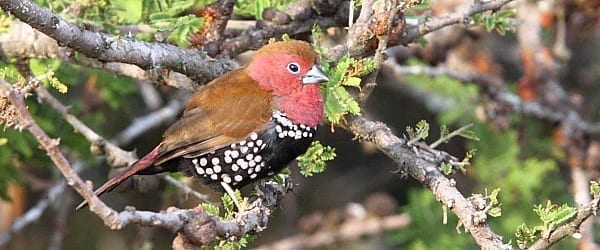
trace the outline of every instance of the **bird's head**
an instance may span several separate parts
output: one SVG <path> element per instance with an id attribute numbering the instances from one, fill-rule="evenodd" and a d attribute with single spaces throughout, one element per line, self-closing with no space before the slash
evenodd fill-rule
<path id="1" fill-rule="evenodd" d="M 312 126 L 316 126 L 321 120 L 323 113 L 323 98 L 320 91 L 319 83 L 327 82 L 328 79 L 319 66 L 319 57 L 313 49 L 310 44 L 302 41 L 294 40 L 289 41 L 275 42 L 267 45 L 258 50 L 246 68 L 249 75 L 252 78 L 263 88 L 271 92 L 274 96 L 276 108 L 286 113 L 290 119 L 296 122 Z"/>

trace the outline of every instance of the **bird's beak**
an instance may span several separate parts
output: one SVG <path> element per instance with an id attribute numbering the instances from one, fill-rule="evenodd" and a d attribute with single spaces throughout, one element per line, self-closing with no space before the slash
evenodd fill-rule
<path id="1" fill-rule="evenodd" d="M 311 68 L 302 79 L 303 84 L 311 84 L 328 82 L 329 80 L 328 78 L 323 71 L 318 65 L 313 65 Z"/>

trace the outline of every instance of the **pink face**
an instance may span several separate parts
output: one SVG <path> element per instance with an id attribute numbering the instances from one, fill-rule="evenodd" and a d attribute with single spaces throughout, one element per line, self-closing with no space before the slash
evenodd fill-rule
<path id="1" fill-rule="evenodd" d="M 263 55 L 254 58 L 247 68 L 249 75 L 258 82 L 259 85 L 268 90 L 272 91 L 276 101 L 277 108 L 287 114 L 290 119 L 295 122 L 311 126 L 316 126 L 322 118 L 323 112 L 323 100 L 318 82 L 312 83 L 303 83 L 303 80 L 314 65 L 314 62 L 303 60 L 300 56 L 286 53 Z"/>

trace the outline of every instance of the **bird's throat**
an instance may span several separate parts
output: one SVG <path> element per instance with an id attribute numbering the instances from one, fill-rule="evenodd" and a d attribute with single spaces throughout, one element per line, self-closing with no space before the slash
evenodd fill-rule
<path id="1" fill-rule="evenodd" d="M 289 119 L 298 124 L 304 124 L 308 126 L 315 127 L 319 124 L 323 116 L 323 99 L 318 85 L 307 86 L 301 91 L 295 92 L 285 96 L 279 97 L 276 101 L 277 108 L 288 116 Z"/>

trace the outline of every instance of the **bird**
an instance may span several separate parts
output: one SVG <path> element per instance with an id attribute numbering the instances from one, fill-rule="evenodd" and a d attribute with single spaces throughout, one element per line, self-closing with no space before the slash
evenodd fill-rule
<path id="1" fill-rule="evenodd" d="M 319 56 L 309 43 L 297 39 L 270 43 L 257 50 L 246 66 L 229 72 L 211 81 L 192 96 L 188 102 L 180 118 L 166 129 L 159 144 L 148 153 L 122 173 L 108 181 L 94 192 L 98 196 L 110 191 L 133 175 L 149 175 L 167 172 L 181 172 L 187 176 L 196 177 L 204 185 L 216 191 L 223 191 L 226 187 L 239 188 L 278 173 L 298 156 L 306 151 L 315 137 L 317 127 L 323 117 L 324 101 L 320 89 L 320 84 L 330 81 L 321 68 Z M 76 209 L 84 207 L 87 203 L 84 201 Z"/>

